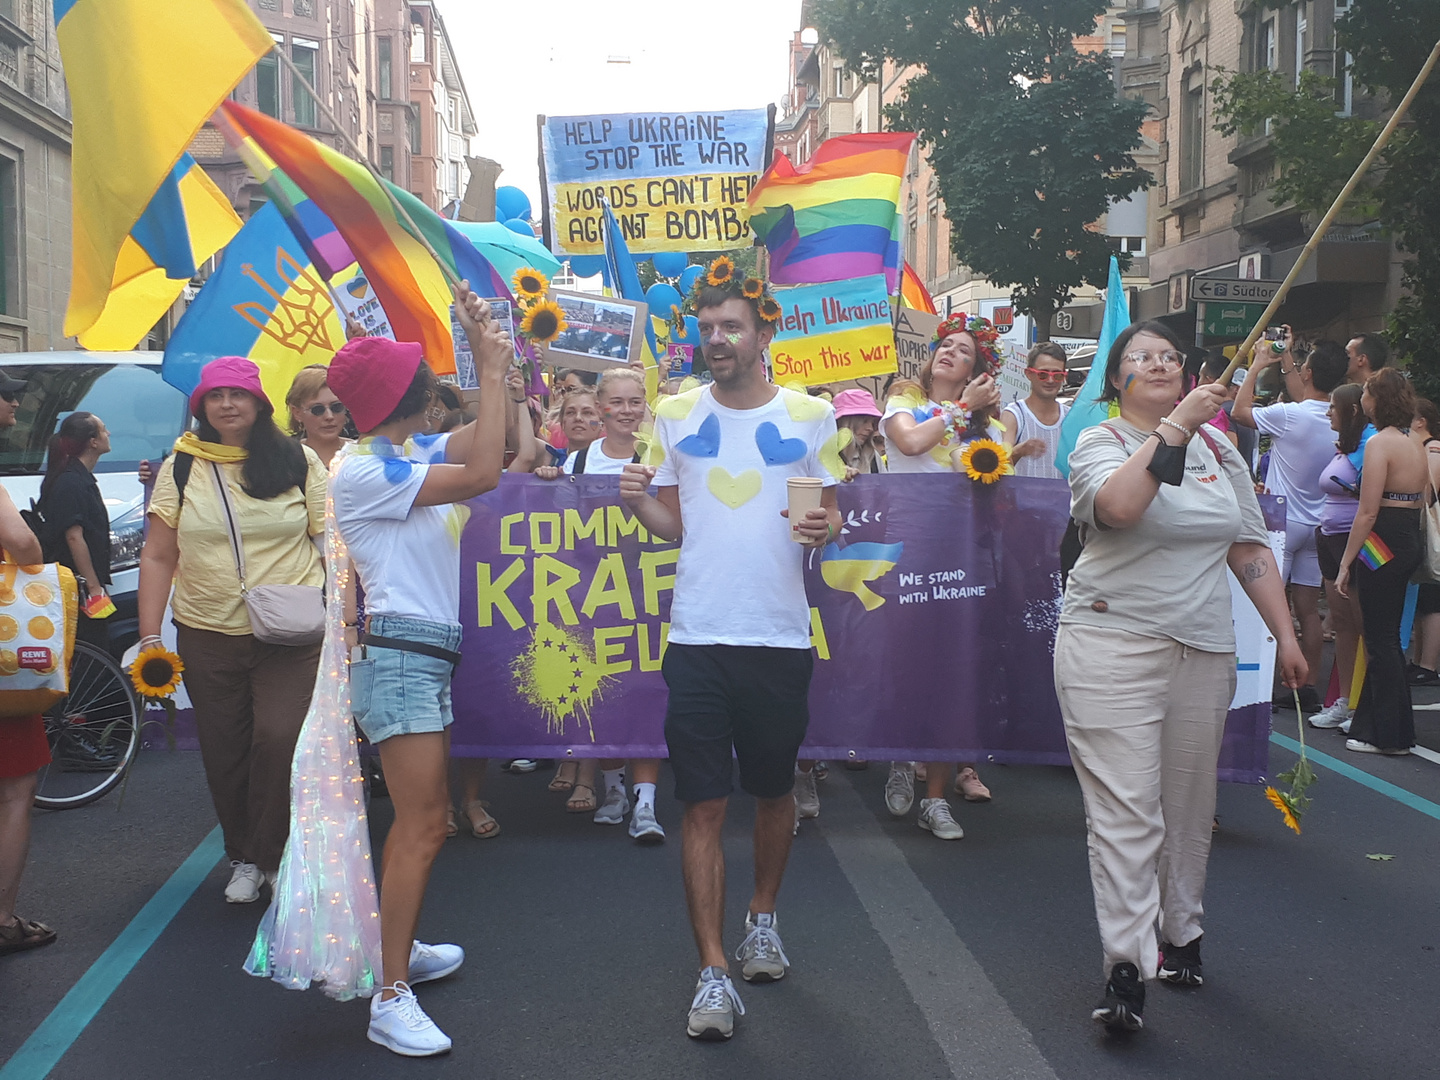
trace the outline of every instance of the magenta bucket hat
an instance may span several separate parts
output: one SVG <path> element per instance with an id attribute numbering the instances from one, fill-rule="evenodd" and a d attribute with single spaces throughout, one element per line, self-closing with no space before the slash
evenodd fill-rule
<path id="1" fill-rule="evenodd" d="M 329 367 L 326 383 L 346 407 L 360 432 L 368 432 L 379 426 L 392 413 L 411 384 L 422 361 L 422 347 L 417 343 L 395 341 L 380 337 L 362 337 L 348 341 L 336 354 Z"/>
<path id="2" fill-rule="evenodd" d="M 268 405 L 272 405 L 264 391 L 259 367 L 251 360 L 237 356 L 225 356 L 212 361 L 202 368 L 200 379 L 189 400 L 191 414 L 197 419 L 203 420 L 201 404 L 205 395 L 211 390 L 227 387 L 245 390 Z"/>
<path id="3" fill-rule="evenodd" d="M 832 402 L 837 420 L 846 416 L 865 416 L 880 418 L 882 414 L 873 397 L 868 391 L 861 389 L 847 389 L 837 394 Z"/>

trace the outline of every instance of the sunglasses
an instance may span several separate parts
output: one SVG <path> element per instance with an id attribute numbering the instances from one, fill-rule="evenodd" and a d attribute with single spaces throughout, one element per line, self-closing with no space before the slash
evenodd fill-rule
<path id="1" fill-rule="evenodd" d="M 308 411 L 313 417 L 320 418 L 325 416 L 327 411 L 332 415 L 340 415 L 346 412 L 346 408 L 341 401 L 336 401 L 328 404 L 317 403 L 309 407 Z"/>
<path id="2" fill-rule="evenodd" d="M 1028 366 L 1025 370 L 1026 374 L 1045 382 L 1062 382 L 1066 378 L 1067 372 L 1062 370 L 1058 371 L 1046 369 L 1039 369 Z"/>
<path id="3" fill-rule="evenodd" d="M 0 398 L 6 402 L 12 404 L 18 404 L 20 393 L 15 391 L 0 392 Z"/>

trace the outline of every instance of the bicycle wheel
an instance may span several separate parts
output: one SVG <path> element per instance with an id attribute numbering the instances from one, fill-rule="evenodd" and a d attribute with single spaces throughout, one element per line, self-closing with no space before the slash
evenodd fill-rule
<path id="1" fill-rule="evenodd" d="M 85 642 L 76 641 L 70 672 L 70 693 L 43 716 L 53 762 L 41 770 L 34 805 L 48 810 L 81 807 L 102 797 L 122 781 L 139 748 L 142 711 L 128 675 L 109 654 Z"/>

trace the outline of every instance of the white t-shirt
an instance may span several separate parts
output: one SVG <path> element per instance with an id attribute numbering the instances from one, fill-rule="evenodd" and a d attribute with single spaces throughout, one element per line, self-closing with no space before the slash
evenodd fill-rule
<path id="1" fill-rule="evenodd" d="M 922 400 L 917 397 L 901 396 L 889 398 L 879 426 L 879 433 L 886 438 L 886 471 L 893 473 L 954 473 L 951 457 L 954 450 L 970 440 L 940 444 L 919 455 L 906 455 L 888 435 L 886 428 L 891 417 L 901 413 L 909 415 L 919 423 L 931 418 L 933 411 L 941 408 L 940 404 L 932 400 Z M 997 442 L 1003 441 L 1004 431 L 998 420 L 993 419 L 987 422 L 987 436 Z"/>
<path id="2" fill-rule="evenodd" d="M 671 610 L 670 643 L 689 645 L 722 645 L 809 649 L 810 615 L 803 579 L 804 547 L 791 540 L 789 522 L 779 513 L 788 506 L 787 478 L 803 476 L 820 477 L 828 488 L 838 481 L 821 457 L 840 469 L 835 414 L 829 402 L 781 388 L 769 402 L 755 409 L 733 410 L 717 403 L 707 385 L 659 402 L 654 432 L 664 456 L 653 482 L 659 487 L 678 486 L 683 528 Z"/>
<path id="3" fill-rule="evenodd" d="M 1253 416 L 1258 430 L 1272 437 L 1266 486 L 1271 494 L 1286 497 L 1287 523 L 1314 527 L 1319 524 L 1324 498 L 1319 483 L 1320 475 L 1334 458 L 1336 436 L 1327 419 L 1328 403 L 1320 399 L 1291 403 L 1280 403 L 1254 409 Z"/>
<path id="4" fill-rule="evenodd" d="M 585 465 L 583 475 L 620 475 L 626 465 L 632 462 L 633 455 L 622 458 L 613 458 L 606 455 L 603 449 L 604 437 L 588 445 L 586 452 Z M 573 474 L 579 454 L 572 453 L 567 456 L 562 470 L 567 474 Z"/>
<path id="5" fill-rule="evenodd" d="M 348 451 L 332 483 L 337 526 L 346 543 L 363 588 L 368 613 L 410 616 L 441 622 L 457 622 L 459 614 L 459 538 L 468 509 L 462 505 L 414 506 L 430 464 L 443 462 L 450 435 L 418 436 L 398 448 L 387 440 L 363 439 Z"/>

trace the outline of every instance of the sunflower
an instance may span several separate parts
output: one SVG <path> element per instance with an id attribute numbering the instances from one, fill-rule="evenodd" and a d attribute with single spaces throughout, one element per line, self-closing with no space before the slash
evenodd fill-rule
<path id="1" fill-rule="evenodd" d="M 997 482 L 1001 476 L 1012 473 L 1009 454 L 1004 446 L 990 439 L 978 439 L 965 446 L 960 455 L 960 465 L 972 481 L 980 481 L 987 485 Z"/>
<path id="2" fill-rule="evenodd" d="M 768 323 L 774 323 L 780 318 L 782 311 L 780 304 L 772 297 L 763 297 L 756 308 L 760 317 Z"/>
<path id="3" fill-rule="evenodd" d="M 1265 792 L 1266 798 L 1282 813 L 1285 825 L 1298 834 L 1302 833 L 1298 818 L 1292 809 L 1286 797 L 1279 792 L 1273 787 L 1266 787 Z"/>
<path id="4" fill-rule="evenodd" d="M 764 290 L 764 285 L 762 281 L 757 278 L 751 277 L 745 279 L 742 285 L 742 294 L 746 299 L 756 300 L 762 297 Z"/>
<path id="5" fill-rule="evenodd" d="M 711 263 L 706 274 L 706 279 L 711 286 L 722 286 L 732 281 L 735 267 L 733 262 L 728 256 L 719 256 Z"/>
<path id="6" fill-rule="evenodd" d="M 543 273 L 530 267 L 522 267 L 513 275 L 512 284 L 521 300 L 533 300 L 544 296 L 549 286 L 548 280 Z"/>
<path id="7" fill-rule="evenodd" d="M 537 300 L 527 309 L 520 327 L 521 331 L 529 340 L 547 343 L 554 340 L 567 326 L 562 308 L 557 304 L 548 300 Z"/>
<path id="8" fill-rule="evenodd" d="M 164 699 L 172 696 L 180 683 L 184 665 L 180 657 L 160 644 L 141 651 L 132 664 L 130 672 L 133 685 L 140 695 L 147 698 Z"/>

